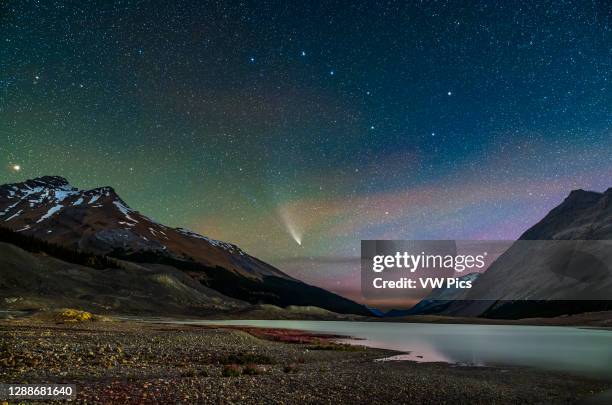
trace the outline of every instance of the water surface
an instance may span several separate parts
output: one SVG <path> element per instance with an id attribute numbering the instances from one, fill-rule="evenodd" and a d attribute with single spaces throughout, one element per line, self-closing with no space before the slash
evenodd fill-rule
<path id="1" fill-rule="evenodd" d="M 483 366 L 501 365 L 525 366 L 569 372 L 576 374 L 612 379 L 612 331 L 603 329 L 549 326 L 489 325 L 437 324 L 366 322 L 321 321 L 253 320 L 225 320 L 199 321 L 175 321 L 179 323 L 252 326 L 259 327 L 294 329 L 316 332 L 322 332 L 348 336 L 340 341 L 378 348 L 389 349 L 407 353 L 398 358 L 416 361 L 436 361 Z"/>

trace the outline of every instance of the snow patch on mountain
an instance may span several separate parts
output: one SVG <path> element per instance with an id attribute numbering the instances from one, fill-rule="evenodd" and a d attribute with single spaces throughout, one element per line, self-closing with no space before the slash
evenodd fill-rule
<path id="1" fill-rule="evenodd" d="M 20 200 L 15 203 L 9 206 L 3 211 L 0 214 L 0 216 L 3 216 L 7 214 L 16 206 L 22 201 Z"/>
<path id="2" fill-rule="evenodd" d="M 47 210 L 49 211 L 38 220 L 37 219 L 36 223 L 39 223 L 49 218 L 61 210 L 64 207 L 61 205 L 57 205 Z"/>
<path id="3" fill-rule="evenodd" d="M 113 203 L 126 218 L 130 221 L 135 223 L 139 222 L 128 215 L 133 212 L 133 211 L 120 202 L 115 200 Z"/>
<path id="4" fill-rule="evenodd" d="M 226 250 L 231 252 L 238 253 L 241 255 L 245 255 L 244 251 L 237 246 L 230 243 L 225 242 L 217 240 L 204 236 L 185 228 L 176 228 L 176 231 L 186 236 L 199 239 L 206 241 L 212 245 Z"/>
<path id="5" fill-rule="evenodd" d="M 19 216 L 23 211 L 24 210 L 19 210 L 18 212 L 9 217 L 4 220 L 6 222 L 7 222 Z"/>

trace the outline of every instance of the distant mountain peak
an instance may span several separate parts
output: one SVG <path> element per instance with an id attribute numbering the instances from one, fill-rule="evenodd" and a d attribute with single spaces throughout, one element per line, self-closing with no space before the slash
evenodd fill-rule
<path id="1" fill-rule="evenodd" d="M 588 202 L 597 200 L 602 197 L 603 193 L 581 189 L 576 189 L 571 191 L 564 201 L 586 201 Z"/>
<path id="2" fill-rule="evenodd" d="M 112 201 L 116 201 L 126 209 L 132 211 L 130 207 L 125 202 L 117 193 L 113 187 L 108 186 L 100 187 L 85 191 L 85 194 L 92 197 L 97 199 L 100 198 L 104 199 L 108 199 Z M 117 204 L 114 205 L 118 206 Z"/>
<path id="3" fill-rule="evenodd" d="M 28 180 L 22 183 L 15 183 L 7 185 L 19 188 L 23 185 L 29 186 L 32 184 L 50 189 L 72 190 L 71 191 L 83 192 L 89 195 L 97 195 L 110 197 L 111 196 L 118 196 L 114 188 L 110 186 L 104 186 L 86 190 L 82 190 L 76 187 L 72 186 L 66 178 L 59 176 L 44 176 Z"/>
<path id="4" fill-rule="evenodd" d="M 102 186 L 104 187 L 99 187 L 89 190 L 92 193 L 104 194 L 108 195 L 117 194 L 114 188 L 110 186 Z"/>
<path id="5" fill-rule="evenodd" d="M 71 187 L 67 179 L 63 177 L 59 176 L 41 176 L 30 181 L 44 186 L 52 188 L 63 188 L 67 186 Z"/>
<path id="6" fill-rule="evenodd" d="M 609 239 L 612 231 L 612 205 L 608 204 L 610 194 L 609 189 L 604 193 L 579 189 L 570 192 L 563 202 L 553 209 L 540 221 L 525 232 L 519 239 L 526 240 L 554 240 L 577 239 Z"/>

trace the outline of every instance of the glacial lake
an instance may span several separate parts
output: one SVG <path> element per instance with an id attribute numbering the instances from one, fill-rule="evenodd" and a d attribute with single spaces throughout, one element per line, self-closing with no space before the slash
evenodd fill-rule
<path id="1" fill-rule="evenodd" d="M 293 329 L 347 336 L 342 342 L 398 351 L 406 354 L 391 357 L 385 360 L 408 360 L 422 362 L 444 362 L 480 366 L 523 366 L 567 372 L 580 375 L 612 379 L 612 330 L 572 327 L 540 326 L 437 324 L 366 322 L 323 321 L 251 320 L 218 320 L 172 321 L 170 323 L 240 326 Z"/>

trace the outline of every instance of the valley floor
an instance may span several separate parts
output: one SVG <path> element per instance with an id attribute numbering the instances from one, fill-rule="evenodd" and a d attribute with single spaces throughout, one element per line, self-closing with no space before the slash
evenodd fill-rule
<path id="1" fill-rule="evenodd" d="M 202 327 L 115 321 L 101 322 L 60 323 L 22 319 L 0 321 L 0 383 L 69 383 L 77 385 L 77 403 L 333 403 L 494 403 L 574 403 L 610 388 L 610 383 L 556 373 L 521 368 L 465 367 L 442 364 L 420 364 L 409 362 L 377 362 L 373 360 L 396 354 L 383 350 L 349 348 L 311 339 L 306 343 L 288 343 L 261 339 L 243 331 Z M 252 371 L 255 375 L 223 376 L 239 369 Z M 257 366 L 244 368 L 249 362 Z"/>

